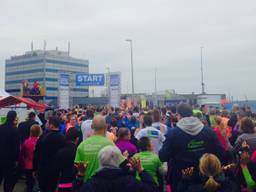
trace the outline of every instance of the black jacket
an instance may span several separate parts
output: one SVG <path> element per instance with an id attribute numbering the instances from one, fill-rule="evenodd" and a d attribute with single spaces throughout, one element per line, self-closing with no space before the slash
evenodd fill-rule
<path id="1" fill-rule="evenodd" d="M 179 186 L 177 192 L 208 192 L 204 187 L 205 184 L 207 180 L 207 178 L 205 178 L 201 177 L 199 181 L 200 182 L 194 182 L 194 183 L 190 181 L 186 180 L 181 181 L 179 184 Z M 223 176 L 220 177 L 215 179 L 220 185 L 220 188 L 215 192 L 240 192 L 240 189 L 238 185 L 227 178 Z"/>
<path id="2" fill-rule="evenodd" d="M 27 139 L 29 138 L 30 134 L 30 129 L 32 125 L 37 124 L 38 124 L 38 122 L 33 120 L 26 120 L 28 121 L 21 122 L 18 127 L 19 134 L 20 136 L 20 140 L 21 144 Z"/>
<path id="3" fill-rule="evenodd" d="M 94 176 L 83 185 L 80 191 L 81 192 L 135 192 L 155 192 L 157 191 L 157 187 L 151 176 L 146 172 L 144 171 L 140 174 L 141 180 L 142 181 L 138 181 L 134 176 L 130 175 L 126 172 L 121 169 L 109 168 L 105 168 L 97 172 L 95 176 Z"/>
<path id="4" fill-rule="evenodd" d="M 199 134 L 195 135 L 190 135 L 179 128 L 174 128 L 170 130 L 166 136 L 166 138 L 162 148 L 159 153 L 159 157 L 161 161 L 165 162 L 169 162 L 170 160 L 174 160 L 178 169 L 183 169 L 192 166 L 194 167 L 198 165 L 199 160 L 204 153 L 212 153 L 218 156 L 220 160 L 224 160 L 224 151 L 221 145 L 214 132 L 210 128 L 204 127 Z"/>
<path id="5" fill-rule="evenodd" d="M 65 140 L 63 135 L 62 135 L 57 131 L 49 131 L 49 132 L 42 135 L 38 140 L 35 148 L 34 155 L 33 164 L 33 168 L 35 171 L 40 170 L 48 172 L 54 171 L 55 173 L 57 170 L 57 166 L 58 162 L 56 160 L 56 155 L 60 149 L 64 147 L 65 143 Z"/>
<path id="6" fill-rule="evenodd" d="M 57 165 L 58 171 L 60 176 L 59 183 L 63 184 L 64 183 L 72 183 L 72 182 L 75 178 L 74 159 L 75 159 L 76 151 L 76 145 L 73 143 L 69 142 L 65 144 L 65 146 L 61 149 L 60 149 L 56 156 Z"/>
<path id="7" fill-rule="evenodd" d="M 16 127 L 11 124 L 7 123 L 6 123 L 0 126 L 0 166 L 3 167 L 7 167 L 15 165 L 15 161 L 16 163 L 18 161 L 20 146 L 19 139 L 19 135 Z"/>

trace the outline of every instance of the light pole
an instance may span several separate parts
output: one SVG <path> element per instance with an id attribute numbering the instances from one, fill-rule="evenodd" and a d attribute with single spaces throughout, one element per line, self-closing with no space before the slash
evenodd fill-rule
<path id="1" fill-rule="evenodd" d="M 133 63 L 133 41 L 130 39 L 126 39 L 126 41 L 130 43 L 131 55 L 131 70 L 132 84 L 132 101 L 134 98 L 134 78 Z"/>
<path id="2" fill-rule="evenodd" d="M 158 100 L 157 96 L 158 98 L 157 93 L 157 69 L 155 66 L 155 81 L 154 79 L 155 87 L 155 91 L 154 89 L 155 95 L 155 105 L 157 108 L 158 104 Z"/>
<path id="3" fill-rule="evenodd" d="M 107 72 L 106 77 L 106 96 L 109 97 L 110 97 L 110 67 L 106 67 Z"/>
<path id="4" fill-rule="evenodd" d="M 203 66 L 203 52 L 202 54 L 203 50 L 204 47 L 201 46 L 200 48 L 201 50 L 201 82 L 202 90 L 202 94 L 205 94 L 205 86 L 204 81 Z"/>
<path id="5" fill-rule="evenodd" d="M 155 87 L 155 94 L 157 94 L 157 68 L 155 66 L 155 81 L 154 79 Z"/>

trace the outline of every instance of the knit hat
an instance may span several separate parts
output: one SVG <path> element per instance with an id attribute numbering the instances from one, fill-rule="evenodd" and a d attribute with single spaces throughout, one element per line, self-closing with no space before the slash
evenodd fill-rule
<path id="1" fill-rule="evenodd" d="M 7 118 L 7 122 L 12 122 L 16 119 L 17 115 L 16 111 L 10 111 L 7 113 L 6 120 Z"/>

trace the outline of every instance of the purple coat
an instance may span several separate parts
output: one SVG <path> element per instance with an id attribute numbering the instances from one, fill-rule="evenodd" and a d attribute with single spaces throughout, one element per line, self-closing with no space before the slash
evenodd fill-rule
<path id="1" fill-rule="evenodd" d="M 136 152 L 137 154 L 137 149 L 135 145 L 133 144 L 128 140 L 123 139 L 119 139 L 116 143 L 116 145 L 120 150 L 123 153 L 127 150 L 129 154 L 129 157 L 132 157 Z"/>

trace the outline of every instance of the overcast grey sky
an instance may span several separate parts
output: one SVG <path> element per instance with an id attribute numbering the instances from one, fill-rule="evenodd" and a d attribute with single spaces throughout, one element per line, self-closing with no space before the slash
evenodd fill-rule
<path id="1" fill-rule="evenodd" d="M 89 59 L 91 72 L 105 72 L 108 65 L 112 71 L 122 71 L 122 92 L 131 91 L 130 64 L 130 52 L 129 45 L 124 39 L 133 38 L 134 46 L 135 92 L 152 92 L 154 88 L 154 68 L 157 67 L 158 74 L 157 83 L 158 90 L 173 89 L 180 93 L 200 92 L 200 45 L 204 46 L 205 83 L 207 93 L 225 93 L 233 95 L 235 99 L 244 99 L 245 95 L 250 99 L 256 99 L 256 92 L 254 84 L 256 80 L 256 0 L 250 0 L 132 0 L 0 0 L 0 55 L 1 87 L 4 87 L 4 61 L 12 55 L 21 54 L 30 49 L 30 42 L 34 40 L 34 49 L 43 49 L 43 40 L 47 40 L 47 49 L 53 49 L 57 46 L 62 50 L 67 50 L 67 40 L 71 40 L 71 55 L 84 59 Z"/>

